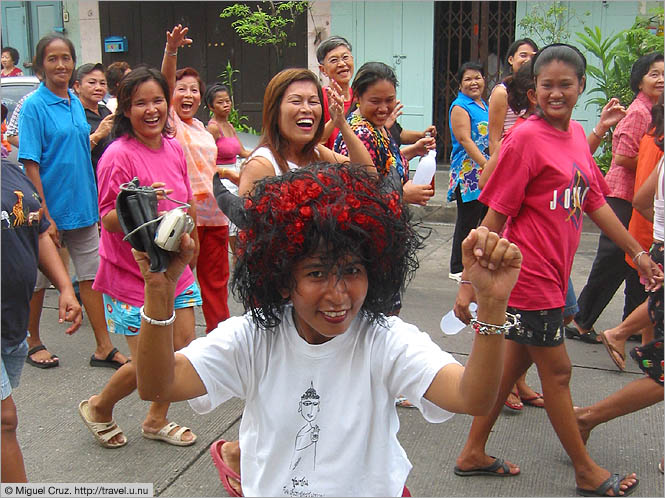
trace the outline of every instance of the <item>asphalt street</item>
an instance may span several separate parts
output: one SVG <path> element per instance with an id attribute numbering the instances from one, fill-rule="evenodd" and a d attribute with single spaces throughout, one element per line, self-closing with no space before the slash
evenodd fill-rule
<path id="1" fill-rule="evenodd" d="M 207 497 L 226 496 L 208 452 L 209 445 L 218 438 L 236 439 L 243 406 L 241 400 L 231 400 L 205 417 L 194 414 L 186 403 L 171 405 L 170 420 L 192 427 L 199 439 L 192 447 L 180 448 L 141 438 L 140 427 L 148 405 L 134 393 L 117 405 L 114 416 L 130 441 L 125 447 L 113 450 L 102 448 L 84 426 L 77 412 L 79 402 L 100 390 L 114 370 L 90 367 L 88 362 L 94 348 L 93 334 L 87 319 L 75 336 L 65 337 L 64 326 L 57 324 L 57 291 L 48 290 L 41 325 L 42 338 L 51 351 L 58 354 L 61 364 L 57 369 L 41 370 L 26 364 L 19 388 L 14 393 L 19 419 L 18 436 L 24 455 L 29 480 L 33 482 L 78 483 L 153 483 L 155 495 Z M 521 475 L 508 478 L 482 477 L 457 477 L 452 473 L 455 459 L 465 441 L 471 421 L 469 416 L 457 415 L 444 424 L 428 424 L 416 410 L 399 408 L 401 424 L 399 437 L 414 467 L 406 483 L 414 496 L 575 496 L 574 471 L 553 430 L 543 409 L 526 406 L 520 413 L 504 409 L 489 440 L 488 453 L 521 465 Z M 612 472 L 622 473 L 636 472 L 641 482 L 633 496 L 663 496 L 663 477 L 656 467 L 663 454 L 663 407 L 662 403 L 595 428 L 588 442 L 589 451 L 597 462 Z M 402 318 L 428 332 L 437 344 L 464 362 L 470 350 L 472 335 L 468 328 L 454 336 L 444 336 L 439 329 L 440 318 L 453 306 L 457 285 L 447 278 L 453 224 L 429 223 L 432 233 L 420 256 L 421 266 L 403 298 Z M 641 375 L 635 364 L 629 358 L 626 372 L 618 372 L 602 346 L 567 340 L 566 344 L 573 366 L 571 389 L 575 405 L 588 405 L 610 394 Z M 598 234 L 585 231 L 576 256 L 572 277 L 577 292 L 582 289 L 595 254 Z M 597 331 L 619 324 L 623 306 L 623 294 L 621 289 L 596 324 Z M 112 341 L 122 352 L 129 353 L 123 337 L 113 336 Z M 534 368 L 528 374 L 528 382 L 539 391 L 540 384 Z M 204 316 L 197 310 L 197 335 L 204 335 Z M 240 314 L 242 310 L 239 304 L 231 301 L 232 314 Z"/>

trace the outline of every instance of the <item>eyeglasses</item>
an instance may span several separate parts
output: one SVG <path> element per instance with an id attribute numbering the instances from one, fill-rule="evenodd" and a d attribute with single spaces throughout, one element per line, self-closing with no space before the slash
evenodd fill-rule
<path id="1" fill-rule="evenodd" d="M 337 57 L 332 57 L 327 60 L 326 64 L 337 65 L 338 65 L 340 61 L 345 62 L 343 63 L 347 64 L 354 59 L 352 55 L 347 53 L 348 54 L 344 54 L 341 58 Z"/>

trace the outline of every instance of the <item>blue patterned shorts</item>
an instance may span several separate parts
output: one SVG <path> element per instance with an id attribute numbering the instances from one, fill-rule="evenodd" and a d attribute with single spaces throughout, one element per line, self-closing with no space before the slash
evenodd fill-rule
<path id="1" fill-rule="evenodd" d="M 103 294 L 104 309 L 107 328 L 109 332 L 122 335 L 133 336 L 138 335 L 141 323 L 140 308 L 123 302 Z M 195 281 L 179 295 L 175 299 L 174 309 L 187 308 L 203 304 L 199 288 Z"/>

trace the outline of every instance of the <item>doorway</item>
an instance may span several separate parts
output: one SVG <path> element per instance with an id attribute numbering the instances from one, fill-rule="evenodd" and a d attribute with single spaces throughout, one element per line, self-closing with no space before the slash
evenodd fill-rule
<path id="1" fill-rule="evenodd" d="M 480 62 L 484 67 L 486 78 L 486 98 L 493 84 L 501 81 L 501 63 L 504 59 L 508 48 L 514 39 L 516 2 L 503 0 L 490 2 L 482 1 L 435 2 L 434 15 L 435 22 L 434 33 L 434 115 L 438 134 L 440 138 L 437 156 L 448 161 L 451 149 L 451 140 L 448 119 L 449 106 L 458 94 L 457 70 L 465 62 L 474 60 Z"/>

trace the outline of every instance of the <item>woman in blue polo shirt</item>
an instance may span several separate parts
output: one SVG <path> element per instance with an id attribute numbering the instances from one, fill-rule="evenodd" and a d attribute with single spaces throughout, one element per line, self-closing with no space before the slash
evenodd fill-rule
<path id="1" fill-rule="evenodd" d="M 44 37 L 37 43 L 34 69 L 45 77 L 36 92 L 24 102 L 19 119 L 20 144 L 18 158 L 24 164 L 26 173 L 41 195 L 44 214 L 50 223 L 48 233 L 58 247 L 66 246 L 76 269 L 82 301 L 94 331 L 97 347 L 90 360 L 91 365 L 118 368 L 127 360 L 111 344 L 106 327 L 101 294 L 91 288 L 99 263 L 99 245 L 97 191 L 90 153 L 90 130 L 82 104 L 69 87 L 76 60 L 75 50 L 71 41 L 55 32 Z M 57 366 L 58 358 L 46 350 L 39 337 L 39 322 L 47 280 L 40 274 L 31 305 L 28 344 L 30 348 L 27 362 L 42 369 Z"/>
<path id="2" fill-rule="evenodd" d="M 457 201 L 457 217 L 452 246 L 449 277 L 459 282 L 463 268 L 461 253 L 461 243 L 471 230 L 477 226 L 487 210 L 477 199 L 480 193 L 479 182 L 480 173 L 489 156 L 488 121 L 488 107 L 482 97 L 485 87 L 482 65 L 474 62 L 467 62 L 458 69 L 457 78 L 460 83 L 458 96 L 451 104 L 449 117 L 452 145 L 450 172 L 450 181 L 447 196 L 448 201 Z"/>

